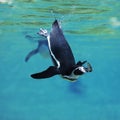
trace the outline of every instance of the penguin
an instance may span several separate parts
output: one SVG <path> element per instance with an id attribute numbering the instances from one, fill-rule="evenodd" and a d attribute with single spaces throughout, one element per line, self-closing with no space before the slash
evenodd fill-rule
<path id="1" fill-rule="evenodd" d="M 71 49 L 65 37 L 61 28 L 60 23 L 56 18 L 52 24 L 52 28 L 49 34 L 46 29 L 40 29 L 39 34 L 47 39 L 47 41 L 49 52 L 50 55 L 53 63 L 53 66 L 50 66 L 45 70 L 44 71 L 32 74 L 31 75 L 32 78 L 36 79 L 40 79 L 49 78 L 56 75 L 60 75 L 61 77 L 70 81 L 74 81 L 78 79 L 80 75 L 82 75 L 88 72 L 92 72 L 92 66 L 86 61 L 80 62 L 82 61 L 80 61 L 76 63 Z M 32 52 L 31 52 L 30 56 L 39 51 L 36 50 Z M 84 64 L 87 63 L 87 67 L 84 67 L 83 64 Z M 29 59 L 29 54 L 28 57 Z"/>

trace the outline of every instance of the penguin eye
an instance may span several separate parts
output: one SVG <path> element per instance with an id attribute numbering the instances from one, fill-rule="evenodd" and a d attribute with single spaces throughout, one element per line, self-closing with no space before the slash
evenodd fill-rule
<path id="1" fill-rule="evenodd" d="M 75 68 L 74 74 L 77 75 L 81 75 L 85 73 L 79 69 L 79 66 L 76 70 Z"/>
<path id="2" fill-rule="evenodd" d="M 75 75 L 81 75 L 85 73 L 86 73 L 86 71 L 84 67 L 80 67 L 76 68 L 73 72 Z"/>

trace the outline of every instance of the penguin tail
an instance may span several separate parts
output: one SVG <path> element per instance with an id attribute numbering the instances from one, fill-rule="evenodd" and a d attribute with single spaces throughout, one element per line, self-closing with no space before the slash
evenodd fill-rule
<path id="1" fill-rule="evenodd" d="M 55 75 L 60 74 L 59 70 L 57 70 L 59 69 L 54 66 L 50 66 L 48 69 L 42 72 L 36 73 L 31 75 L 32 78 L 37 79 L 42 79 L 51 77 Z"/>

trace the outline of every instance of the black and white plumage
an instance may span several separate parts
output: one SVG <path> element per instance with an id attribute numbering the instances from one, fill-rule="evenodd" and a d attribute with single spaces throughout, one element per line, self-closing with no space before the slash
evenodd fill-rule
<path id="1" fill-rule="evenodd" d="M 50 34 L 48 34 L 46 30 L 42 29 L 40 30 L 39 34 L 47 38 L 48 47 L 50 55 L 52 59 L 54 66 L 52 66 L 48 67 L 48 69 L 42 72 L 36 73 L 31 75 L 32 78 L 39 79 L 48 78 L 58 74 L 62 76 L 62 77 L 67 79 L 71 81 L 77 80 L 79 76 L 87 72 L 91 72 L 92 70 L 91 64 L 87 63 L 87 67 L 85 67 L 81 66 L 87 62 L 85 61 L 83 62 L 79 61 L 76 65 L 75 60 L 71 49 L 68 43 L 65 38 L 62 30 L 59 24 L 59 21 L 57 20 L 55 20 L 52 25 L 52 28 Z"/>

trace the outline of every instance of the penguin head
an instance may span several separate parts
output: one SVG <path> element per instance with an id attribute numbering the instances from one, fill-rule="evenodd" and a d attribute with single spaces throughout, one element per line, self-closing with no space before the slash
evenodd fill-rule
<path id="1" fill-rule="evenodd" d="M 81 75 L 85 73 L 86 73 L 86 71 L 84 67 L 80 66 L 79 66 L 74 69 L 72 71 L 70 75 L 62 75 L 62 77 L 68 80 L 74 82 L 72 81 L 76 81 L 79 77 Z"/>
<path id="2" fill-rule="evenodd" d="M 77 75 L 81 75 L 87 72 L 92 72 L 92 68 L 90 64 L 91 63 L 87 63 L 87 67 L 81 66 L 76 67 L 73 71 L 74 74 Z"/>
<path id="3" fill-rule="evenodd" d="M 86 62 L 78 62 L 77 65 L 72 71 L 70 75 L 62 75 L 62 77 L 68 80 L 72 81 L 76 81 L 79 77 L 81 75 L 82 75 L 87 72 L 92 72 L 92 68 L 90 64 L 88 63 L 87 62 L 87 67 L 82 66 L 82 64 L 80 63 L 84 63 Z M 78 63 L 79 63 L 79 64 L 78 65 Z"/>

